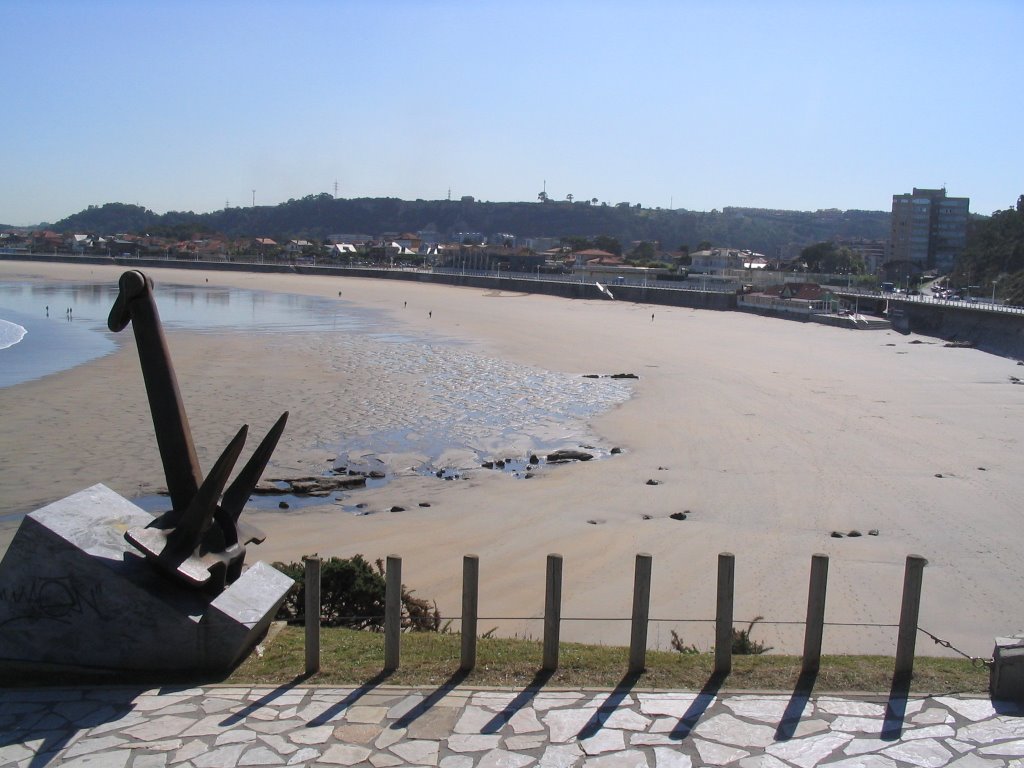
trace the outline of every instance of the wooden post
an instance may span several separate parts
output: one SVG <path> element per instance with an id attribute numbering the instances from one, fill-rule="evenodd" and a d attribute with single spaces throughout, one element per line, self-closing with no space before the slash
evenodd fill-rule
<path id="1" fill-rule="evenodd" d="M 829 560 L 828 556 L 820 553 L 812 556 L 802 664 L 802 673 L 817 673 L 820 667 L 826 597 Z"/>
<path id="2" fill-rule="evenodd" d="M 463 562 L 463 579 L 461 636 L 461 656 L 460 669 L 465 672 L 469 672 L 475 667 L 476 661 L 479 583 L 479 558 L 475 555 L 465 555 Z"/>
<path id="3" fill-rule="evenodd" d="M 561 611 L 562 566 L 564 560 L 560 554 L 547 555 L 544 624 L 543 655 L 542 667 L 544 671 L 553 672 L 557 670 L 559 659 L 559 646 Z"/>
<path id="4" fill-rule="evenodd" d="M 732 655 L 732 640 L 734 597 L 735 557 L 731 552 L 719 553 L 718 562 L 718 573 L 714 673 L 724 675 L 731 673 Z"/>
<path id="5" fill-rule="evenodd" d="M 894 674 L 895 678 L 911 678 L 913 670 L 923 574 L 927 560 L 919 555 L 910 555 L 906 558 L 904 582 Z"/>
<path id="6" fill-rule="evenodd" d="M 629 662 L 629 673 L 634 674 L 642 672 L 645 667 L 650 601 L 650 588 L 652 568 L 652 555 L 644 553 L 636 554 L 635 567 L 631 635 Z"/>
<path id="7" fill-rule="evenodd" d="M 320 646 L 321 589 L 321 560 L 318 556 L 304 557 L 304 589 L 305 593 L 304 608 L 305 630 L 305 670 L 307 675 L 315 674 L 321 669 Z"/>
<path id="8" fill-rule="evenodd" d="M 384 626 L 385 642 L 385 651 L 384 670 L 389 672 L 398 669 L 400 661 L 401 616 L 402 611 L 401 594 L 401 557 L 394 555 L 387 555 L 386 563 L 385 622 Z"/>

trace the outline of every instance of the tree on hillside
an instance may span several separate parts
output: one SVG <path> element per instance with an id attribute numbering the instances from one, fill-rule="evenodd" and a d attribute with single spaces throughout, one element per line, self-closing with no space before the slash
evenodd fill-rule
<path id="1" fill-rule="evenodd" d="M 1024 194 L 1017 199 L 1016 207 L 994 213 L 990 218 L 973 223 L 968 234 L 968 244 L 958 261 L 952 276 L 954 284 L 986 286 L 991 287 L 994 280 L 998 295 L 1013 304 L 1024 304 Z"/>
<path id="2" fill-rule="evenodd" d="M 997 297 L 1003 300 L 1006 304 L 1014 306 L 1024 306 L 1024 271 L 1020 271 L 1001 280 L 996 283 L 996 291 Z"/>
<path id="3" fill-rule="evenodd" d="M 654 260 L 656 253 L 656 249 L 654 243 L 645 240 L 638 243 L 629 251 L 629 260 L 645 264 Z"/>
<path id="4" fill-rule="evenodd" d="M 181 223 L 177 224 L 157 224 L 148 228 L 148 234 L 154 237 L 161 237 L 179 241 L 186 240 L 195 239 L 204 235 L 209 235 L 216 234 L 210 227 L 200 223 Z"/>
<path id="5" fill-rule="evenodd" d="M 560 238 L 561 244 L 574 252 L 590 249 L 594 246 L 593 242 L 586 238 L 577 236 L 567 236 Z"/>
<path id="6" fill-rule="evenodd" d="M 162 219 L 152 211 L 137 205 L 120 203 L 108 203 L 101 206 L 90 205 L 86 210 L 65 219 L 55 225 L 60 231 L 93 232 L 107 235 L 124 233 L 137 234 L 145 234 Z"/>
<path id="7" fill-rule="evenodd" d="M 862 259 L 847 247 L 838 247 L 832 242 L 821 242 L 804 248 L 801 252 L 800 260 L 805 264 L 809 272 L 836 274 L 861 274 L 866 270 Z"/>
<path id="8" fill-rule="evenodd" d="M 619 240 L 614 237 L 606 235 L 598 235 L 593 241 L 596 248 L 610 252 L 617 256 L 622 256 L 622 246 Z"/>

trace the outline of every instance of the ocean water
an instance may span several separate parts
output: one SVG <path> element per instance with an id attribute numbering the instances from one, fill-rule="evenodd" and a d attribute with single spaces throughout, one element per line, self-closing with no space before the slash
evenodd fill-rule
<path id="1" fill-rule="evenodd" d="M 62 311 L 59 317 L 55 316 L 52 307 L 49 317 L 45 311 L 34 313 L 19 307 L 4 306 L 4 296 L 0 292 L 0 389 L 69 369 L 111 352 L 116 348 L 115 340 L 93 328 L 87 321 L 71 320 Z"/>
<path id="2" fill-rule="evenodd" d="M 117 294 L 117 284 L 33 283 L 0 283 L 0 322 L 0 352 L 0 389 L 67 370 L 115 351 L 118 335 L 107 330 L 106 320 Z M 373 313 L 352 311 L 341 304 L 318 298 L 244 290 L 166 285 L 157 285 L 154 292 L 164 328 L 216 333 L 240 328 L 253 332 L 272 332 L 334 329 L 355 332 L 370 332 L 374 325 Z"/>

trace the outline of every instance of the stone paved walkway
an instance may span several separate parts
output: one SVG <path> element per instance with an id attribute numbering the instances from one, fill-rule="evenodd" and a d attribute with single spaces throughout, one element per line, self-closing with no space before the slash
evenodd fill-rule
<path id="1" fill-rule="evenodd" d="M 614 691 L 512 690 L 284 687 L 275 689 L 217 686 L 200 688 L 145 690 L 116 688 L 0 690 L 0 765 L 36 768 L 47 765 L 130 768 L 262 766 L 438 766 L 442 768 L 524 768 L 535 765 L 556 768 L 680 768 L 729 765 L 744 768 L 808 768 L 812 766 L 1024 768 L 1024 708 L 993 703 L 985 698 L 738 694 Z"/>

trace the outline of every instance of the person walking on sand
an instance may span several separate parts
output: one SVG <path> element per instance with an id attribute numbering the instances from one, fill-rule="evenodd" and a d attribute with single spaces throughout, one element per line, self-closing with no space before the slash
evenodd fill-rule
<path id="1" fill-rule="evenodd" d="M 432 318 L 432 311 L 428 311 L 428 318 Z"/>

